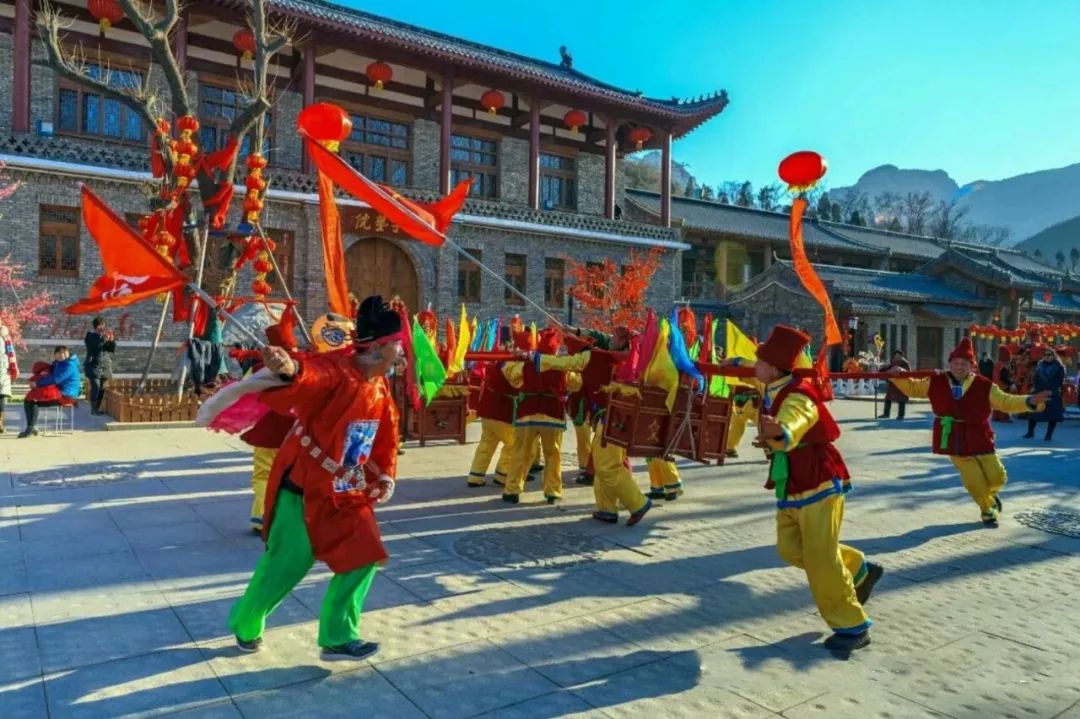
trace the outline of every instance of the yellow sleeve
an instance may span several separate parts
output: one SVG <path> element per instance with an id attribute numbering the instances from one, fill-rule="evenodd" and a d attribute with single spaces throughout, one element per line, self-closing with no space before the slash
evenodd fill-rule
<path id="1" fill-rule="evenodd" d="M 582 378 L 580 374 L 576 372 L 568 372 L 566 375 L 566 384 L 569 392 L 576 392 L 580 390 L 582 386 Z"/>
<path id="2" fill-rule="evenodd" d="M 909 398 L 919 398 L 923 399 L 927 398 L 930 385 L 930 378 L 910 378 L 896 377 L 889 380 L 892 383 Z"/>
<path id="3" fill-rule="evenodd" d="M 579 372 L 583 371 L 591 358 L 591 353 L 588 351 L 573 355 L 564 355 L 560 356 L 552 355 L 541 355 L 540 359 L 539 370 L 542 372 L 551 370 L 555 370 L 571 372 Z"/>
<path id="4" fill-rule="evenodd" d="M 797 446 L 803 437 L 818 422 L 818 413 L 817 408 L 813 401 L 805 395 L 791 392 L 784 400 L 776 416 L 776 420 L 783 430 L 784 436 L 778 440 L 770 440 L 769 444 L 775 449 L 787 450 Z"/>
<path id="5" fill-rule="evenodd" d="M 1002 390 L 994 383 L 990 389 L 990 403 L 992 408 L 997 411 L 1009 414 L 1016 414 L 1028 412 L 1032 410 L 1032 406 L 1028 403 L 1028 396 L 1024 395 L 1016 395 L 1007 393 Z M 1034 410 L 1041 411 L 1045 408 L 1045 404 L 1041 404 Z"/>
<path id="6" fill-rule="evenodd" d="M 502 368 L 502 371 L 509 384 L 516 389 L 520 389 L 524 383 L 524 364 L 521 362 L 505 363 Z"/>

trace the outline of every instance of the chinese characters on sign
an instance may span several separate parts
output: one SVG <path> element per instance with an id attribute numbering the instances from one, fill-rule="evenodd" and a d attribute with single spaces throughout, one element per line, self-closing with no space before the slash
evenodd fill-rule
<path id="1" fill-rule="evenodd" d="M 344 231 L 353 234 L 396 235 L 400 234 L 400 227 L 388 221 L 386 217 L 371 209 L 361 209 L 347 210 L 343 208 L 342 224 Z"/>

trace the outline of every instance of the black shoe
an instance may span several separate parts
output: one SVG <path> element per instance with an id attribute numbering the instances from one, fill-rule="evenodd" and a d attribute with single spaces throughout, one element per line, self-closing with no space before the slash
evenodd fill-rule
<path id="1" fill-rule="evenodd" d="M 405 454 L 405 450 L 403 448 L 399 448 L 397 452 L 398 456 L 401 456 Z"/>
<path id="2" fill-rule="evenodd" d="M 617 524 L 618 520 L 618 514 L 600 511 L 595 511 L 591 514 L 593 519 L 602 522 L 610 524 Z"/>
<path id="3" fill-rule="evenodd" d="M 38 436 L 38 431 L 34 428 L 27 428 L 22 432 L 17 435 L 17 438 L 26 438 L 32 436 Z"/>
<path id="4" fill-rule="evenodd" d="M 1003 504 L 1001 501 L 999 496 L 995 495 L 994 500 L 995 508 L 999 514 L 1003 512 Z"/>
<path id="5" fill-rule="evenodd" d="M 245 641 L 236 636 L 236 646 L 241 652 L 248 653 L 254 653 L 260 651 L 262 646 L 263 641 L 262 637 L 258 637 L 252 640 Z"/>
<path id="6" fill-rule="evenodd" d="M 379 647 L 378 643 L 355 640 L 342 645 L 331 647 L 323 647 L 321 650 L 321 660 L 326 661 L 355 660 L 364 659 L 373 655 L 378 651 Z"/>
<path id="7" fill-rule="evenodd" d="M 589 486 L 594 486 L 594 476 L 587 474 L 583 472 L 575 478 L 575 483 L 580 485 Z"/>
<path id="8" fill-rule="evenodd" d="M 878 419 L 889 419 L 891 415 L 885 414 L 878 416 Z"/>
<path id="9" fill-rule="evenodd" d="M 545 496 L 546 501 L 548 505 L 553 505 L 560 501 L 563 498 L 556 496 Z"/>
<path id="10" fill-rule="evenodd" d="M 530 473 L 531 474 L 528 474 L 525 481 L 528 482 L 533 482 L 537 479 L 535 475 Z"/>
<path id="11" fill-rule="evenodd" d="M 544 465 L 533 465 L 529 470 L 529 474 L 538 474 L 542 473 L 544 469 Z"/>
<path id="12" fill-rule="evenodd" d="M 998 521 L 997 515 L 994 511 L 990 513 L 984 513 L 981 515 L 981 519 L 984 526 L 992 528 L 996 528 L 999 526 Z"/>
<path id="13" fill-rule="evenodd" d="M 883 575 L 884 571 L 883 566 L 871 562 L 867 562 L 867 573 L 862 583 L 856 587 L 856 593 L 858 601 L 861 605 L 865 605 L 871 595 L 873 588 Z"/>
<path id="14" fill-rule="evenodd" d="M 833 634 L 824 641 L 824 647 L 832 652 L 846 654 L 865 647 L 870 644 L 871 640 L 869 630 L 865 630 L 858 634 Z"/>
<path id="15" fill-rule="evenodd" d="M 725 457 L 730 458 L 738 458 L 740 453 L 735 449 L 729 449 L 725 451 Z"/>
<path id="16" fill-rule="evenodd" d="M 653 499 L 658 500 L 666 499 L 667 494 L 663 488 L 650 488 L 646 495 L 649 499 Z"/>
<path id="17" fill-rule="evenodd" d="M 519 494 L 502 493 L 502 501 L 512 504 L 519 504 Z"/>

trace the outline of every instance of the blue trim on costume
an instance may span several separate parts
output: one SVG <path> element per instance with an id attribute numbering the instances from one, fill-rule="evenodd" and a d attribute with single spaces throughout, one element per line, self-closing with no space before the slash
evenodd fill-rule
<path id="1" fill-rule="evenodd" d="M 833 495 L 843 494 L 841 479 L 833 478 L 831 487 L 808 497 L 798 500 L 781 500 L 777 502 L 778 509 L 799 508 L 809 505 Z"/>
<path id="2" fill-rule="evenodd" d="M 792 441 L 792 437 L 789 429 L 781 425 L 781 430 L 783 439 L 783 443 L 784 451 L 789 451 L 791 447 Z"/>
<path id="3" fill-rule="evenodd" d="M 868 574 L 868 562 L 864 559 L 859 569 L 853 578 L 853 586 L 857 586 L 865 580 Z"/>
<path id="4" fill-rule="evenodd" d="M 872 626 L 873 622 L 869 619 L 863 623 L 862 624 L 847 628 L 833 628 L 833 632 L 836 634 L 847 635 L 855 635 L 860 634 L 868 630 Z"/>
<path id="5" fill-rule="evenodd" d="M 486 472 L 476 472 L 470 471 L 468 476 L 474 477 L 478 477 L 482 478 L 486 477 Z"/>
<path id="6" fill-rule="evenodd" d="M 541 361 L 541 354 L 539 351 L 535 351 L 533 358 L 533 363 L 535 371 L 539 374 L 541 373 L 540 367 Z"/>

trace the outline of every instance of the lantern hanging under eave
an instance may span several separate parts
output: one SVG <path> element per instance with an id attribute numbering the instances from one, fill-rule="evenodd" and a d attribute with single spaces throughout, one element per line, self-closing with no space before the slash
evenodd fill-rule
<path id="1" fill-rule="evenodd" d="M 827 162 L 819 153 L 812 151 L 800 151 L 791 154 L 782 160 L 778 168 L 779 177 L 788 185 L 790 191 L 794 193 L 806 192 L 814 187 L 825 175 L 828 167 Z"/>
<path id="2" fill-rule="evenodd" d="M 493 89 L 485 92 L 481 97 L 480 101 L 482 106 L 491 114 L 496 114 L 505 104 L 505 96 L 499 91 Z"/>
<path id="3" fill-rule="evenodd" d="M 254 57 L 256 46 L 255 37 L 253 31 L 248 28 L 242 28 L 235 33 L 233 37 L 233 44 L 237 51 L 240 52 L 244 60 L 250 60 Z"/>
<path id="4" fill-rule="evenodd" d="M 122 8 L 117 0 L 89 0 L 87 8 L 89 12 L 98 22 L 101 34 L 118 22 L 124 18 L 124 13 Z"/>
<path id="5" fill-rule="evenodd" d="M 580 110 L 569 110 L 564 116 L 564 122 L 570 129 L 572 133 L 577 134 L 578 132 L 578 128 L 586 124 L 588 120 L 586 113 Z"/>
<path id="6" fill-rule="evenodd" d="M 348 137 L 352 130 L 352 122 L 348 113 L 338 106 L 324 101 L 306 106 L 299 114 L 297 122 L 298 127 L 310 138 L 333 152 L 337 152 L 341 141 Z"/>
<path id="7" fill-rule="evenodd" d="M 641 150 L 646 142 L 648 142 L 652 135 L 651 131 L 647 128 L 643 127 L 634 127 L 628 132 L 627 136 L 628 140 L 634 144 L 636 150 Z"/>
<path id="8" fill-rule="evenodd" d="M 386 84 L 392 80 L 393 76 L 392 68 L 387 64 L 381 61 L 377 61 L 369 64 L 366 69 L 366 75 L 368 79 L 374 86 L 376 90 L 382 90 Z"/>

